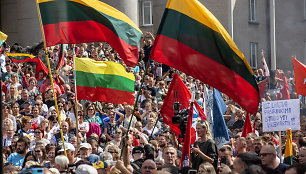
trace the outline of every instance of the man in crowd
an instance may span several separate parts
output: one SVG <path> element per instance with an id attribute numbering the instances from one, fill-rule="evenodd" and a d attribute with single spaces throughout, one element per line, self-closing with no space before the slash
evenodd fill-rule
<path id="1" fill-rule="evenodd" d="M 286 170 L 289 166 L 285 164 L 281 163 L 277 160 L 277 157 L 275 148 L 271 145 L 265 145 L 261 148 L 260 155 L 260 156 L 262 163 L 263 166 L 276 171 L 283 173 L 285 173 Z"/>
<path id="2" fill-rule="evenodd" d="M 20 170 L 22 166 L 24 161 L 25 155 L 27 154 L 29 146 L 30 146 L 30 142 L 29 138 L 23 136 L 19 138 L 17 142 L 16 152 L 11 154 L 7 159 L 7 161 L 13 163 L 16 168 L 17 166 Z"/>

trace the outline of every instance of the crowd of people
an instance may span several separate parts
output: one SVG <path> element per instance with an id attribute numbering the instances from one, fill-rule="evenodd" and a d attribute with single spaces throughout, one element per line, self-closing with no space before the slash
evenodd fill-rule
<path id="1" fill-rule="evenodd" d="M 230 137 L 230 142 L 218 149 L 210 131 L 209 123 L 203 119 L 196 124 L 196 132 L 199 139 L 191 146 L 191 153 L 188 167 L 181 167 L 182 145 L 178 144 L 177 138 L 168 125 L 164 124 L 159 112 L 167 93 L 173 74 L 177 72 L 188 88 L 196 91 L 195 97 L 199 105 L 203 106 L 203 92 L 206 85 L 194 78 L 165 65 L 149 59 L 154 37 L 151 33 L 145 33 L 141 45 L 138 65 L 134 68 L 126 66 L 118 54 L 106 43 L 96 43 L 70 44 L 64 47 L 64 65 L 56 69 L 60 56 L 59 46 L 49 47 L 46 51 L 39 49 L 35 54 L 40 57 L 42 61 L 46 63 L 47 54 L 51 63 L 52 74 L 47 74 L 41 71 L 35 79 L 35 63 L 15 63 L 7 57 L 5 53 L 26 53 L 30 50 L 23 48 L 16 43 L 11 46 L 2 44 L 0 56 L 1 60 L 3 147 L 4 173 L 32 172 L 51 173 L 73 173 L 84 174 L 89 173 L 134 174 L 190 174 L 194 173 L 203 174 L 229 174 L 233 173 L 256 174 L 270 173 L 304 174 L 306 170 L 306 131 L 305 113 L 301 112 L 301 131 L 293 131 L 293 165 L 289 166 L 283 163 L 286 137 L 286 133 L 282 132 L 282 136 L 275 132 L 263 132 L 260 107 L 256 115 L 251 115 L 251 121 L 256 133 L 250 133 L 245 137 L 240 136 L 245 120 L 246 112 L 230 98 L 223 94 L 227 107 L 224 117 L 227 126 L 232 133 Z M 74 57 L 87 57 L 99 61 L 112 61 L 122 64 L 127 71 L 135 75 L 135 100 L 138 93 L 139 100 L 136 106 L 108 103 L 101 101 L 75 101 Z M 275 75 L 283 72 L 279 70 L 270 71 L 270 77 L 265 77 L 262 69 L 257 69 L 253 71 L 258 84 L 268 81 L 268 89 L 261 101 L 269 101 L 277 99 L 275 91 L 279 79 Z M 295 92 L 293 75 L 289 70 L 286 74 L 291 98 L 300 98 Z M 56 108 L 50 76 L 53 78 L 58 110 Z M 279 140 L 283 142 L 280 147 Z M 146 76 L 145 70 L 148 65 Z M 62 138 L 60 128 L 63 134 Z"/>

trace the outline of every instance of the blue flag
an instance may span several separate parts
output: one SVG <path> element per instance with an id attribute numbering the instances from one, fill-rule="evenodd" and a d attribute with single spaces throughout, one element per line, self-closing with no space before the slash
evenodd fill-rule
<path id="1" fill-rule="evenodd" d="M 227 107 L 222 97 L 220 92 L 216 89 L 213 89 L 213 132 L 214 139 L 216 139 L 218 148 L 220 148 L 220 147 L 228 142 L 229 142 L 229 137 L 227 127 L 224 120 L 223 115 L 226 112 L 227 108 Z"/>

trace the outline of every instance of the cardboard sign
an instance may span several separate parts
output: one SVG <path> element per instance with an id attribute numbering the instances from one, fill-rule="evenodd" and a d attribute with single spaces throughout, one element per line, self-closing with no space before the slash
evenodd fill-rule
<path id="1" fill-rule="evenodd" d="M 289 100 L 281 100 L 265 102 L 262 103 L 262 114 L 263 132 L 284 131 L 285 131 L 290 128 L 292 129 L 290 130 L 300 130 L 300 101 L 297 99 L 293 99 Z"/>

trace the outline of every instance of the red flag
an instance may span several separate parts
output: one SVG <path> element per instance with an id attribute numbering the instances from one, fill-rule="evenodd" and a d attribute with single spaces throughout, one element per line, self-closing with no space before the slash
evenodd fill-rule
<path id="1" fill-rule="evenodd" d="M 189 164 L 190 149 L 191 141 L 191 131 L 193 116 L 193 102 L 190 107 L 189 114 L 187 122 L 185 138 L 184 137 L 184 142 L 182 154 L 181 163 L 181 167 L 187 167 Z"/>
<path id="2" fill-rule="evenodd" d="M 265 96 L 265 94 L 267 90 L 267 83 L 269 82 L 265 82 L 258 85 L 259 90 L 260 98 L 264 98 Z"/>
<path id="3" fill-rule="evenodd" d="M 62 66 L 64 65 L 64 58 L 65 60 L 64 53 L 64 49 L 63 44 L 60 44 L 59 53 L 59 60 L 57 65 L 56 70 L 59 70 L 61 67 Z"/>
<path id="4" fill-rule="evenodd" d="M 38 81 L 38 75 L 40 71 L 42 71 L 46 74 L 48 74 L 48 69 L 41 60 L 41 59 L 37 57 L 38 58 L 33 59 L 36 60 L 33 62 L 36 62 L 36 68 L 35 77 Z"/>
<path id="5" fill-rule="evenodd" d="M 296 93 L 300 94 L 301 95 L 306 96 L 306 66 L 297 60 L 293 57 L 292 58 L 293 62 L 293 66 L 295 79 Z"/>
<path id="6" fill-rule="evenodd" d="M 193 114 L 191 130 L 190 129 L 191 133 L 191 140 L 190 144 L 194 144 L 197 139 L 198 139 L 196 131 L 196 125 L 199 120 L 207 120 L 207 118 L 199 104 L 195 101 L 194 100 L 193 107 Z"/>
<path id="7" fill-rule="evenodd" d="M 252 133 L 253 132 L 250 118 L 248 111 L 246 114 L 246 118 L 243 128 L 242 135 L 240 136 L 245 137 L 246 137 L 248 133 Z"/>
<path id="8" fill-rule="evenodd" d="M 190 92 L 186 86 L 177 74 L 175 73 L 172 80 L 171 84 L 170 84 L 168 92 L 160 111 L 161 114 L 163 118 L 164 123 L 170 126 L 170 127 L 178 137 L 179 133 L 180 135 L 180 129 L 178 128 L 178 124 L 173 124 L 172 122 L 172 118 L 174 115 L 174 111 L 173 106 L 174 102 L 178 101 L 180 103 L 181 107 L 180 109 L 188 108 L 191 97 L 191 93 Z"/>
<path id="9" fill-rule="evenodd" d="M 5 83 L 2 81 L 1 82 L 1 86 L 2 90 L 6 95 L 7 89 Z"/>
<path id="10" fill-rule="evenodd" d="M 290 99 L 289 89 L 287 81 L 287 79 L 284 74 L 285 73 L 281 73 L 276 76 L 281 79 L 283 80 L 278 83 L 280 83 L 279 87 L 280 85 L 279 89 L 280 87 L 280 93 L 277 94 L 277 100 L 283 100 Z"/>

